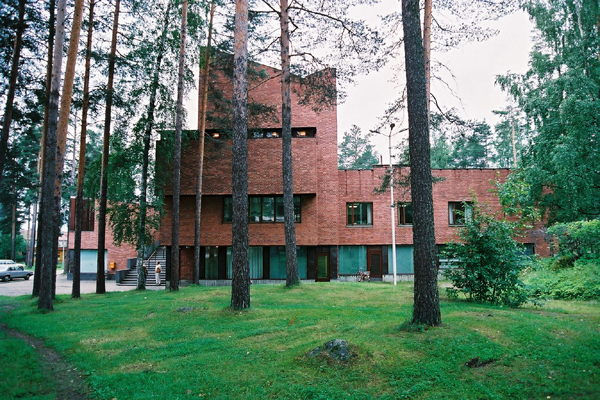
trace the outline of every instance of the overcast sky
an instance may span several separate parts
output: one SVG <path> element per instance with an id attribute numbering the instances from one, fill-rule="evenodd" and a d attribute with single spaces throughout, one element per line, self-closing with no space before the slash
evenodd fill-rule
<path id="1" fill-rule="evenodd" d="M 529 53 L 532 45 L 532 25 L 525 12 L 518 12 L 488 24 L 489 26 L 499 30 L 499 34 L 484 42 L 466 44 L 449 52 L 431 55 L 447 66 L 456 78 L 452 81 L 448 81 L 454 94 L 433 81 L 432 92 L 445 109 L 456 107 L 461 118 L 483 120 L 492 126 L 499 120 L 491 111 L 504 108 L 508 103 L 508 98 L 495 83 L 496 76 L 508 72 L 523 73 L 527 70 Z M 338 106 L 338 142 L 341 142 L 344 132 L 348 132 L 353 124 L 362 128 L 363 133 L 375 128 L 388 105 L 396 96 L 398 89 L 392 81 L 391 67 L 387 69 L 359 78 L 359 85 L 348 88 L 346 101 Z M 374 139 L 377 151 L 382 155 L 384 164 L 389 162 L 388 137 L 380 136 Z M 403 134 L 393 136 L 393 145 L 399 142 Z M 390 129 L 384 129 L 386 135 Z"/>

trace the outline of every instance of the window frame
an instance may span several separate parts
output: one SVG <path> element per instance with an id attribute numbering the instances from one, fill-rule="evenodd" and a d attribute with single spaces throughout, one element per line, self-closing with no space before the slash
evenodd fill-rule
<path id="1" fill-rule="evenodd" d="M 448 201 L 448 220 L 449 226 L 465 226 L 466 222 L 472 218 L 473 207 L 473 203 L 470 201 Z"/>
<path id="2" fill-rule="evenodd" d="M 277 205 L 283 202 L 283 195 L 252 195 L 248 197 L 248 220 L 249 224 L 263 224 L 284 223 L 284 219 L 283 215 L 279 215 L 277 211 Z M 232 196 L 223 196 L 223 202 L 222 223 L 232 223 L 233 216 L 232 207 L 233 209 Z M 301 223 L 301 196 L 297 195 L 294 195 L 294 223 Z M 265 199 L 272 199 L 272 208 L 273 218 L 265 220 Z M 258 200 L 257 204 L 260 204 L 260 211 L 257 215 L 257 220 L 251 221 L 251 202 Z M 228 215 L 232 219 L 227 219 Z"/>
<path id="3" fill-rule="evenodd" d="M 351 227 L 373 227 L 373 202 L 346 202 L 346 226 Z M 356 221 L 354 210 L 361 208 L 362 205 L 366 206 L 366 223 L 358 223 Z M 362 217 L 360 221 L 362 222 Z"/>
<path id="4" fill-rule="evenodd" d="M 397 203 L 398 213 L 398 225 L 401 226 L 412 226 L 413 224 L 413 209 L 412 202 L 399 202 Z M 406 210 L 409 206 L 410 208 L 410 222 L 407 222 L 406 214 Z"/>
<path id="5" fill-rule="evenodd" d="M 256 129 L 248 129 L 247 138 L 250 139 L 277 139 L 282 137 L 282 128 L 258 128 Z M 292 138 L 312 138 L 316 137 L 317 129 L 316 127 L 291 127 Z M 231 132 L 226 130 L 210 129 L 206 129 L 204 133 L 214 139 L 223 140 L 231 139 Z"/>

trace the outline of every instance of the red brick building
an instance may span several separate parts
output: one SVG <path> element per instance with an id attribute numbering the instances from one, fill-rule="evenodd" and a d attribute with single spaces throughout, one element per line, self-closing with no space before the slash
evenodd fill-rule
<path id="1" fill-rule="evenodd" d="M 84 214 L 82 220 L 81 247 L 80 272 L 82 280 L 95 280 L 97 272 L 98 236 L 98 229 L 93 207 L 85 201 L 84 204 Z M 109 274 L 108 279 L 114 279 L 114 273 L 118 270 L 123 270 L 128 268 L 128 260 L 136 257 L 136 252 L 135 247 L 125 242 L 119 246 L 115 245 L 113 239 L 113 232 L 109 224 L 107 224 L 105 235 L 105 264 L 104 268 Z M 71 198 L 70 211 L 68 248 L 72 261 L 74 255 L 75 231 L 74 220 L 75 198 Z"/>
<path id="2" fill-rule="evenodd" d="M 335 105 L 318 112 L 300 102 L 301 87 L 296 84 L 292 94 L 292 138 L 297 247 L 300 278 L 310 280 L 353 279 L 360 269 L 369 270 L 374 278 L 391 279 L 391 230 L 389 194 L 374 194 L 374 188 L 380 186 L 380 176 L 385 174 L 386 166 L 376 166 L 371 170 L 337 170 L 337 111 Z M 249 234 L 251 278 L 255 281 L 285 279 L 285 248 L 282 196 L 282 152 L 281 125 L 277 118 L 256 118 L 250 122 L 248 146 Z M 206 139 L 202 206 L 200 280 L 208 285 L 231 279 L 231 237 L 232 154 L 231 142 L 219 127 L 209 122 Z M 476 195 L 480 203 L 488 203 L 492 209 L 500 210 L 498 199 L 489 191 L 492 187 L 490 180 L 505 178 L 509 171 L 505 169 L 462 169 L 458 170 L 433 170 L 433 175 L 442 178 L 433 188 L 436 243 L 441 245 L 455 238 L 461 222 L 460 210 Z M 192 281 L 196 175 L 199 153 L 198 139 L 190 139 L 183 142 L 181 177 L 180 238 L 181 280 Z M 406 276 L 412 275 L 412 212 L 409 192 L 401 192 L 394 197 L 399 203 L 396 214 L 397 273 Z M 279 70 L 263 67 L 268 76 L 249 90 L 249 99 L 274 107 L 274 116 L 281 116 Z M 171 235 L 172 188 L 169 178 L 164 186 L 166 214 L 159 232 L 158 241 L 170 251 Z M 231 84 L 222 77 L 211 81 L 212 90 L 220 89 L 225 97 L 231 97 Z M 545 248 L 541 235 L 530 234 L 524 241 L 533 252 Z M 167 145 L 159 142 L 157 148 L 158 160 Z M 407 174 L 407 168 L 397 168 L 396 174 Z M 209 112 L 218 113 L 213 105 L 209 105 Z"/>

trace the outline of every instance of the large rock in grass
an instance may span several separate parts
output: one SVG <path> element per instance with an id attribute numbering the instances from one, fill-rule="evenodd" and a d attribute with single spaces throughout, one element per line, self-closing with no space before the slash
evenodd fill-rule
<path id="1" fill-rule="evenodd" d="M 321 354 L 326 355 L 337 361 L 344 362 L 349 361 L 352 355 L 348 347 L 347 341 L 342 339 L 336 339 L 329 341 L 322 346 L 316 348 L 309 353 L 308 356 L 315 357 Z"/>

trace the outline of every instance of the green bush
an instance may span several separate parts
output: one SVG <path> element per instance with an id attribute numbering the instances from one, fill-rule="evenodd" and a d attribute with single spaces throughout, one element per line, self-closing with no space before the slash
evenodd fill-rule
<path id="1" fill-rule="evenodd" d="M 593 220 L 591 221 L 578 221 L 567 223 L 556 224 L 548 229 L 547 233 L 553 238 L 558 247 L 558 256 L 572 257 L 573 261 L 582 258 L 600 260 L 600 220 Z"/>
<path id="2" fill-rule="evenodd" d="M 465 226 L 458 231 L 461 242 L 450 243 L 444 251 L 444 256 L 451 260 L 457 260 L 445 271 L 444 275 L 452 281 L 453 287 L 448 289 L 449 295 L 455 297 L 462 293 L 470 300 L 493 304 L 500 304 L 517 307 L 527 301 L 527 296 L 524 286 L 519 280 L 519 276 L 526 264 L 524 254 L 523 247 L 513 239 L 515 228 L 513 224 L 504 220 L 496 219 L 493 214 L 483 212 L 477 202 L 473 202 L 473 210 L 471 218 L 466 218 Z"/>
<path id="3" fill-rule="evenodd" d="M 574 266 L 575 258 L 571 255 L 563 255 L 565 256 L 560 256 L 555 258 L 551 265 L 551 269 L 556 271 L 564 269 L 571 268 Z"/>
<path id="4" fill-rule="evenodd" d="M 577 260 L 572 268 L 564 269 L 554 269 L 555 262 L 550 263 L 544 262 L 539 263 L 537 268 L 530 271 L 523 277 L 528 287 L 530 295 L 534 298 L 546 298 L 570 300 L 600 300 L 600 263 L 593 260 Z"/>

